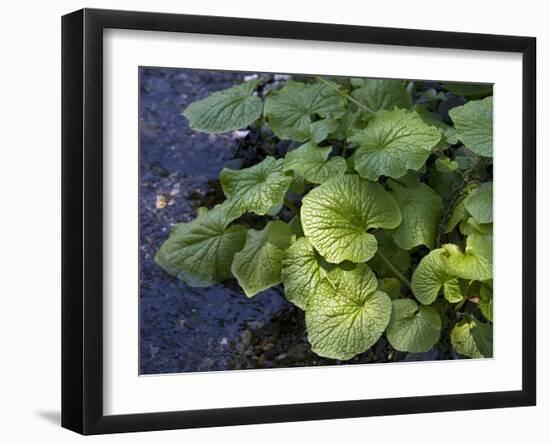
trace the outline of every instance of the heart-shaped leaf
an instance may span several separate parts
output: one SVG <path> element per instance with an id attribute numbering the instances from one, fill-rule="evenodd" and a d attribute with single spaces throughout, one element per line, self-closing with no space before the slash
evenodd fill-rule
<path id="1" fill-rule="evenodd" d="M 393 301 L 391 319 L 387 328 L 386 335 L 391 345 L 398 351 L 417 353 L 425 352 L 432 348 L 438 341 L 441 333 L 441 319 L 434 307 L 418 305 L 413 299 L 399 299 Z"/>
<path id="2" fill-rule="evenodd" d="M 307 85 L 303 83 L 292 81 L 288 81 L 282 89 L 272 92 L 268 97 L 265 104 L 264 113 L 273 132 L 281 139 L 289 139 L 302 142 L 310 139 L 315 132 L 311 127 L 316 117 L 335 119 L 343 117 L 345 101 L 337 91 L 338 86 L 331 87 L 327 84 L 318 82 Z"/>
<path id="3" fill-rule="evenodd" d="M 465 252 L 462 252 L 460 248 L 454 244 L 445 244 L 443 247 L 447 254 L 440 255 L 445 264 L 447 271 L 451 274 L 467 280 L 475 280 L 482 281 L 492 279 L 493 275 L 493 236 L 475 233 L 471 233 L 467 238 Z"/>
<path id="4" fill-rule="evenodd" d="M 492 325 L 487 323 L 483 323 L 468 315 L 458 322 L 454 327 L 450 335 L 452 345 L 459 354 L 472 358 L 491 358 L 493 355 L 493 334 Z"/>
<path id="5" fill-rule="evenodd" d="M 243 226 L 238 225 L 227 228 L 227 225 L 236 217 L 229 215 L 227 205 L 220 205 L 211 210 L 202 210 L 196 219 L 189 223 L 181 223 L 175 225 L 168 239 L 163 244 L 155 256 L 155 260 L 166 272 L 179 278 L 191 286 L 201 287 L 210 285 L 231 277 L 231 266 L 235 253 L 241 250 L 245 244 L 246 230 Z"/>
<path id="6" fill-rule="evenodd" d="M 381 110 L 392 110 L 396 107 L 409 109 L 411 106 L 411 100 L 404 84 L 401 80 L 382 79 L 365 79 L 360 88 L 356 89 L 352 92 L 352 96 L 358 101 L 368 107 L 371 111 L 375 113 Z"/>
<path id="7" fill-rule="evenodd" d="M 238 216 L 245 212 L 253 212 L 260 215 L 265 215 L 273 207 L 282 204 L 285 195 L 293 178 L 284 172 L 282 159 L 276 160 L 272 157 L 268 156 L 261 163 L 245 169 L 240 170 L 236 170 L 224 168 L 221 173 L 220 178 L 224 193 L 228 199 L 227 204 L 231 212 Z"/>
<path id="8" fill-rule="evenodd" d="M 377 241 L 373 234 L 366 232 L 372 228 L 396 228 L 401 221 L 401 215 L 398 206 L 390 195 L 380 184 L 364 180 L 356 175 L 345 175 L 330 180 L 311 191 L 303 200 L 301 211 L 301 218 L 304 232 L 315 248 L 329 263 L 340 263 L 346 259 L 356 263 L 368 261 L 375 253 L 377 248 Z"/>
<path id="9" fill-rule="evenodd" d="M 466 209 L 478 223 L 482 224 L 493 223 L 493 182 L 485 182 L 471 191 L 464 201 L 464 205 Z"/>
<path id="10" fill-rule="evenodd" d="M 411 281 L 412 290 L 418 301 L 425 305 L 433 304 L 442 289 L 447 300 L 452 303 L 460 302 L 463 298 L 458 279 L 447 272 L 445 264 L 440 256 L 445 253 L 445 249 L 437 249 L 430 252 L 427 256 L 423 257 L 418 266 L 413 273 Z"/>
<path id="11" fill-rule="evenodd" d="M 286 298 L 295 305 L 304 310 L 311 295 L 317 291 L 323 280 L 325 272 L 322 266 L 322 259 L 313 248 L 308 238 L 302 237 L 292 244 L 286 251 L 283 258 L 281 277 L 284 285 Z"/>
<path id="12" fill-rule="evenodd" d="M 402 216 L 402 221 L 398 229 L 393 235 L 394 240 L 399 247 L 403 249 L 409 250 L 417 246 L 424 245 L 431 249 L 434 245 L 434 241 L 443 208 L 442 200 L 429 186 L 423 183 L 410 187 L 403 186 L 395 181 L 389 181 L 392 195 L 398 204 L 400 208 Z"/>
<path id="13" fill-rule="evenodd" d="M 332 151 L 332 147 L 319 147 L 312 142 L 308 142 L 298 148 L 287 153 L 284 162 L 284 169 L 293 171 L 304 178 L 309 182 L 319 184 L 339 175 L 343 175 L 347 168 L 344 158 L 337 156 L 328 159 L 329 155 Z"/>
<path id="14" fill-rule="evenodd" d="M 461 106 L 454 108 L 449 111 L 449 115 L 453 121 L 459 138 L 469 150 L 477 154 L 487 157 L 493 157 L 493 97 L 487 97 L 482 100 L 471 101 Z"/>
<path id="15" fill-rule="evenodd" d="M 233 274 L 248 297 L 252 296 L 281 282 L 281 265 L 284 253 L 291 240 L 291 229 L 287 224 L 281 221 L 273 221 L 268 223 L 263 230 L 259 231 L 252 229 L 248 230 L 245 247 L 235 255 L 231 269 Z"/>
<path id="16" fill-rule="evenodd" d="M 311 296 L 306 311 L 306 325 L 309 339 L 313 352 L 323 357 L 346 360 L 369 349 L 381 336 L 389 321 L 391 313 L 391 301 L 387 294 L 377 289 L 378 283 L 374 274 L 366 264 L 358 264 L 352 271 L 346 271 L 338 268 L 332 271 L 325 280 Z"/>
<path id="17" fill-rule="evenodd" d="M 441 133 L 439 129 L 425 124 L 416 112 L 399 109 L 391 111 L 381 111 L 365 129 L 356 131 L 349 139 L 352 143 L 357 143 L 359 147 L 354 155 L 355 168 L 363 178 L 367 178 L 371 180 L 377 180 L 381 175 L 397 178 L 403 176 L 409 169 L 418 170 L 422 167 L 429 156 L 433 147 L 437 145 L 441 138 Z"/>
<path id="18" fill-rule="evenodd" d="M 208 133 L 221 133 L 239 129 L 245 127 L 261 116 L 263 104 L 262 101 L 258 96 L 252 95 L 262 80 L 253 80 L 232 87 L 222 91 L 215 92 L 204 99 L 191 103 L 183 112 L 184 116 L 188 119 L 191 128 L 200 131 Z"/>

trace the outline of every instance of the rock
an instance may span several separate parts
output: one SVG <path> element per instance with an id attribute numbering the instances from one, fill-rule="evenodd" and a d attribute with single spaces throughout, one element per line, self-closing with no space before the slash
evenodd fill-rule
<path id="1" fill-rule="evenodd" d="M 300 343 L 291 347 L 288 352 L 288 358 L 293 361 L 302 361 L 306 359 L 308 354 L 310 350 L 310 346 L 309 345 L 304 343 Z"/>

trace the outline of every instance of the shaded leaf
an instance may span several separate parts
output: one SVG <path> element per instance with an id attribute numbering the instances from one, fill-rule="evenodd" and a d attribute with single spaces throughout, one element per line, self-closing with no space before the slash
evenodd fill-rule
<path id="1" fill-rule="evenodd" d="M 399 247 L 403 249 L 409 250 L 417 246 L 424 245 L 431 249 L 433 247 L 438 224 L 440 219 L 443 207 L 442 200 L 428 185 L 421 183 L 413 187 L 406 187 L 401 185 L 395 181 L 388 181 L 389 185 L 391 189 L 391 193 L 400 208 L 402 216 L 402 221 L 400 225 L 393 235 L 394 240 Z"/>

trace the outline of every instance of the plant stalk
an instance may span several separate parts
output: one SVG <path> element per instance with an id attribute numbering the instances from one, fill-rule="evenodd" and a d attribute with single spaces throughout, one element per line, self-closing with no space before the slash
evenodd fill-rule
<path id="1" fill-rule="evenodd" d="M 336 87 L 332 84 L 326 80 L 321 77 L 317 76 L 316 79 L 321 82 L 328 86 L 353 103 L 364 110 L 372 114 L 376 114 L 376 112 L 371 109 L 367 106 L 355 99 L 350 95 Z"/>
<path id="2" fill-rule="evenodd" d="M 378 250 L 377 253 L 384 262 L 401 282 L 410 289 L 412 290 L 412 287 L 410 281 L 396 268 L 380 250 Z"/>

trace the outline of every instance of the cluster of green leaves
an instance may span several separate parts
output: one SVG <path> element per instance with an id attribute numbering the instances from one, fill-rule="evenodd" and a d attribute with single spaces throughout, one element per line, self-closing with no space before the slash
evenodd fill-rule
<path id="1" fill-rule="evenodd" d="M 211 209 L 201 208 L 195 221 L 175 225 L 155 257 L 160 267 L 192 286 L 206 286 L 234 277 L 249 298 L 281 282 L 288 300 L 305 311 L 307 332 L 313 351 L 324 357 L 346 360 L 369 349 L 384 335 L 395 350 L 414 353 L 426 352 L 446 339 L 460 355 L 476 358 L 492 356 L 492 173 L 492 87 L 488 85 L 444 84 L 445 93 L 427 89 L 417 90 L 414 82 L 368 79 L 339 80 L 316 77 L 307 82 L 291 81 L 261 97 L 257 92 L 262 80 L 253 80 L 216 93 L 192 104 L 183 112 L 193 129 L 208 133 L 221 133 L 253 125 L 267 125 L 276 139 L 294 141 L 295 147 L 279 158 L 268 156 L 254 166 L 238 170 L 223 169 L 220 179 L 226 201 Z M 463 104 L 452 108 L 446 123 L 433 110 L 451 93 L 463 98 Z M 242 216 L 248 213 L 264 216 L 265 226 L 260 231 L 246 226 Z"/>

